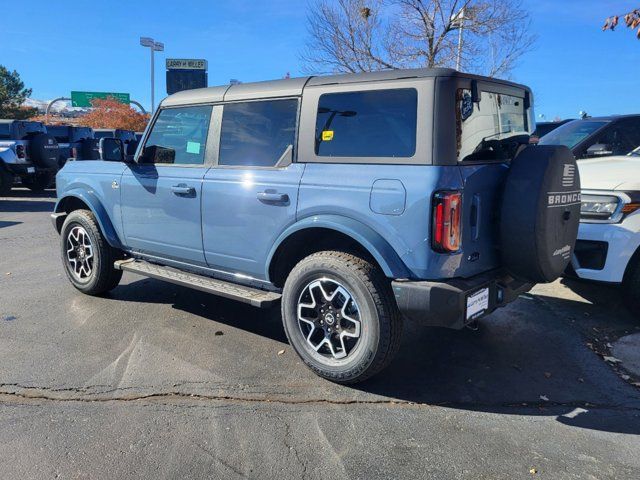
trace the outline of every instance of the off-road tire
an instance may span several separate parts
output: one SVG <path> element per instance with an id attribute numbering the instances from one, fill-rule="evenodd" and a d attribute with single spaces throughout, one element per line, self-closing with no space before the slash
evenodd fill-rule
<path id="1" fill-rule="evenodd" d="M 123 258 L 123 252 L 109 245 L 102 233 L 93 213 L 87 210 L 75 210 L 69 214 L 65 220 L 61 230 L 61 254 L 63 266 L 67 276 L 75 288 L 88 295 L 100 295 L 113 289 L 119 284 L 123 272 L 113 267 L 115 261 Z M 93 250 L 94 259 L 92 272 L 86 281 L 81 281 L 73 275 L 67 256 L 67 240 L 70 232 L 76 225 L 83 228 L 89 236 Z"/>
<path id="2" fill-rule="evenodd" d="M 626 270 L 622 284 L 622 290 L 623 298 L 629 310 L 637 316 L 640 316 L 640 254 L 635 254 Z"/>
<path id="3" fill-rule="evenodd" d="M 352 254 L 338 251 L 322 251 L 311 255 L 300 261 L 291 271 L 285 283 L 281 307 L 284 327 L 289 343 L 307 366 L 318 375 L 336 383 L 349 384 L 361 382 L 376 374 L 389 364 L 399 349 L 402 333 L 402 319 L 395 300 L 390 283 L 379 267 L 364 259 Z M 297 312 L 298 302 L 305 287 L 314 279 L 328 278 L 337 281 L 347 289 L 357 304 L 361 323 L 361 336 L 358 344 L 350 354 L 345 358 L 345 362 L 339 365 L 328 365 L 314 356 L 299 325 Z"/>
<path id="4" fill-rule="evenodd" d="M 30 190 L 35 193 L 41 193 L 45 191 L 52 183 L 55 177 L 55 175 L 51 173 L 38 173 L 33 176 L 25 177 L 21 179 L 22 184 Z"/>
<path id="5" fill-rule="evenodd" d="M 9 195 L 11 191 L 13 184 L 14 179 L 13 175 L 8 172 L 0 166 L 0 196 L 5 197 Z"/>

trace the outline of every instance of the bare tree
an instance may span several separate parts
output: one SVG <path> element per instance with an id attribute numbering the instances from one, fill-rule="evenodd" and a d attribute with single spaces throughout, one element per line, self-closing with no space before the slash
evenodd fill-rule
<path id="1" fill-rule="evenodd" d="M 420 67 L 458 67 L 466 71 L 494 76 L 508 74 L 522 54 L 531 48 L 536 38 L 530 33 L 530 16 L 518 0 L 319 0 L 310 9 L 308 20 L 309 39 L 301 55 L 307 70 L 316 73 L 339 72 L 353 72 Z"/>
<path id="2" fill-rule="evenodd" d="M 617 27 L 619 23 L 620 17 L 622 17 L 624 22 L 628 28 L 637 29 L 636 37 L 640 40 L 640 8 L 639 8 L 622 15 L 615 15 L 606 19 L 603 28 L 602 26 L 603 31 L 609 30 L 613 31 Z"/>

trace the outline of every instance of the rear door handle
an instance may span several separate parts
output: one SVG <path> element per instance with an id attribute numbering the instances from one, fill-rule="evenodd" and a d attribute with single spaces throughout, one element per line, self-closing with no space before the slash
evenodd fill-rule
<path id="1" fill-rule="evenodd" d="M 172 185 L 171 190 L 174 194 L 179 195 L 188 195 L 190 196 L 195 195 L 195 188 L 187 186 L 186 184 L 180 184 L 176 185 Z"/>
<path id="2" fill-rule="evenodd" d="M 261 202 L 270 203 L 287 203 L 289 200 L 289 196 L 286 194 L 274 192 L 266 191 L 264 192 L 258 192 L 257 197 Z"/>

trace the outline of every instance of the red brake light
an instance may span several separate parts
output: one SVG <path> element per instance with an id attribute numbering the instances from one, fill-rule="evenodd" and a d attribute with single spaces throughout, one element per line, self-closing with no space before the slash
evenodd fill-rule
<path id="1" fill-rule="evenodd" d="M 434 250 L 444 252 L 455 252 L 459 250 L 461 246 L 461 226 L 462 194 L 459 192 L 439 192 L 434 195 L 433 208 L 433 220 L 432 243 Z"/>

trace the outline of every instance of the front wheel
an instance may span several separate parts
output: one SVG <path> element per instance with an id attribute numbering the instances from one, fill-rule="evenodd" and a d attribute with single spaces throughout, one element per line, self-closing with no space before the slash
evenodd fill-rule
<path id="1" fill-rule="evenodd" d="M 307 366 L 320 376 L 338 383 L 355 383 L 363 381 L 382 370 L 393 358 L 399 347 L 402 329 L 402 320 L 393 296 L 390 283 L 377 266 L 352 254 L 334 251 L 325 251 L 309 255 L 294 267 L 287 279 L 283 291 L 282 314 L 285 331 L 291 345 Z"/>
<path id="2" fill-rule="evenodd" d="M 115 261 L 122 258 L 122 253 L 108 244 L 102 233 L 92 212 L 87 210 L 75 210 L 68 215 L 63 225 L 61 233 L 61 252 L 63 265 L 67 276 L 76 289 L 90 295 L 98 295 L 114 289 L 118 284 L 122 276 L 122 271 L 114 269 L 113 265 Z"/>

